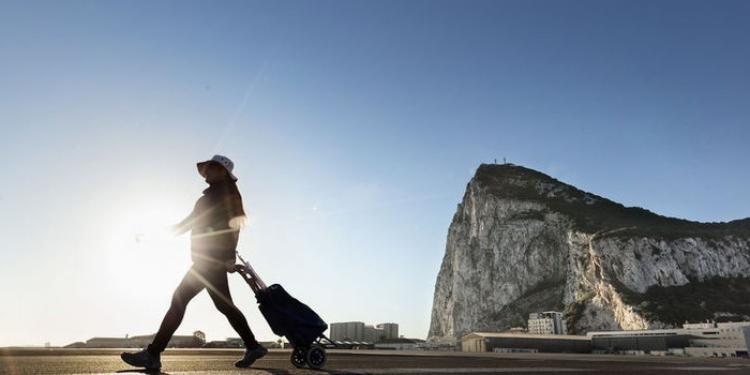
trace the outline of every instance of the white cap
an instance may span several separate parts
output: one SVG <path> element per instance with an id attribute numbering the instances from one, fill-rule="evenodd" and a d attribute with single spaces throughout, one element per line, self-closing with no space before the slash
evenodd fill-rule
<path id="1" fill-rule="evenodd" d="M 204 165 L 212 162 L 217 163 L 222 166 L 226 169 L 230 177 L 236 182 L 237 178 L 232 172 L 234 167 L 234 163 L 228 157 L 221 155 L 214 155 L 211 159 L 206 161 L 197 163 L 197 166 L 200 174 L 205 177 L 202 171 Z"/>

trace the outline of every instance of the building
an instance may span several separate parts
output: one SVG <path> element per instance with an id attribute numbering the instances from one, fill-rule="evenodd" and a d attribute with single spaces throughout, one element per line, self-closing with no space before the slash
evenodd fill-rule
<path id="1" fill-rule="evenodd" d="M 593 351 L 597 353 L 645 354 L 670 353 L 675 355 L 690 345 L 690 336 L 681 332 L 677 329 L 662 329 L 660 330 L 642 330 L 620 331 L 588 332 L 587 336 L 591 338 Z"/>
<path id="2" fill-rule="evenodd" d="M 476 332 L 468 334 L 461 338 L 461 350 L 469 352 L 549 352 L 639 354 L 662 355 L 681 355 L 705 357 L 748 357 L 750 345 L 750 321 L 718 323 L 714 322 L 685 324 L 680 328 L 666 329 L 588 332 L 586 336 L 555 335 L 539 335 L 507 332 L 499 333 Z M 533 319 L 540 319 L 536 315 Z"/>
<path id="3" fill-rule="evenodd" d="M 330 339 L 334 341 L 345 341 L 369 344 L 375 343 L 387 339 L 393 339 L 398 338 L 398 324 L 394 323 L 381 323 L 375 326 L 369 325 L 365 325 L 365 323 L 355 321 L 353 322 L 343 322 L 331 323 L 329 335 Z"/>
<path id="4" fill-rule="evenodd" d="M 397 323 L 380 323 L 375 327 L 382 330 L 383 332 L 384 339 L 395 339 L 399 338 L 399 327 Z"/>
<path id="5" fill-rule="evenodd" d="M 567 330 L 563 314 L 562 312 L 548 311 L 547 312 L 537 313 L 533 313 L 529 315 L 528 324 L 528 333 L 538 335 L 567 335 Z"/>
<path id="6" fill-rule="evenodd" d="M 500 333 L 474 332 L 461 337 L 461 350 L 467 352 L 528 352 L 571 353 L 591 353 L 591 339 L 586 336 L 560 335 L 538 335 L 510 333 Z"/>
<path id="7" fill-rule="evenodd" d="M 206 342 L 205 334 L 201 331 L 196 331 L 191 335 L 176 335 L 171 338 L 167 346 L 171 348 L 197 348 L 202 347 Z M 135 347 L 142 348 L 152 343 L 155 336 L 155 334 L 149 335 L 133 336 L 128 339 L 132 346 L 129 347 Z"/>
<path id="8" fill-rule="evenodd" d="M 90 348 L 142 348 L 148 345 L 153 341 L 155 334 L 150 335 L 117 337 L 95 337 L 86 341 L 83 347 Z M 196 331 L 191 335 L 176 335 L 171 338 L 167 347 L 182 347 L 197 348 L 202 347 L 205 343 L 205 334 L 200 331 Z"/>
<path id="9" fill-rule="evenodd" d="M 421 350 L 425 349 L 425 341 L 420 339 L 398 338 L 388 338 L 382 340 L 374 345 L 374 349 L 391 350 Z"/>
<path id="10" fill-rule="evenodd" d="M 374 343 L 383 339 L 384 337 L 384 330 L 371 325 L 365 325 L 365 329 L 363 341 L 370 343 Z"/>
<path id="11" fill-rule="evenodd" d="M 283 344 L 285 344 L 279 340 L 277 341 L 263 341 L 259 342 L 259 344 L 267 349 L 279 349 L 283 348 Z"/>
<path id="12" fill-rule="evenodd" d="M 203 348 L 236 348 L 233 346 L 225 340 L 213 340 L 215 341 L 211 341 L 204 344 Z"/>
<path id="13" fill-rule="evenodd" d="M 590 332 L 586 335 L 591 338 L 594 352 L 612 353 L 653 354 L 659 355 L 664 354 L 697 356 L 704 357 L 747 357 L 750 344 L 750 322 L 733 322 L 723 323 L 707 322 L 709 323 L 685 324 L 680 328 L 671 329 L 620 331 Z"/>
<path id="14" fill-rule="evenodd" d="M 84 347 L 89 348 L 127 348 L 132 347 L 128 340 L 128 338 L 124 337 L 93 337 L 85 342 Z"/>
<path id="15" fill-rule="evenodd" d="M 370 343 L 353 341 L 334 341 L 337 349 L 353 349 L 357 350 L 368 349 L 374 349 L 374 344 Z"/>
<path id="16" fill-rule="evenodd" d="M 339 322 L 330 324 L 330 332 L 329 336 L 332 341 L 365 341 L 365 323 L 356 321 L 354 322 Z"/>
<path id="17" fill-rule="evenodd" d="M 705 323 L 710 327 L 698 328 L 703 335 L 696 335 L 692 338 L 690 347 L 686 348 L 686 354 L 691 356 L 710 357 L 748 357 L 748 348 L 750 348 L 750 322 L 729 322 L 725 323 Z M 683 328 L 687 331 L 694 330 L 686 326 L 690 325 L 684 325 Z"/>

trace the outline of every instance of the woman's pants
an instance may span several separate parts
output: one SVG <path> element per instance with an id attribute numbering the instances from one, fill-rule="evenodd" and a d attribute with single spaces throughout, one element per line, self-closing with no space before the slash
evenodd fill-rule
<path id="1" fill-rule="evenodd" d="M 181 322 L 185 313 L 186 307 L 190 300 L 205 288 L 218 310 L 225 315 L 234 329 L 244 341 L 246 348 L 256 348 L 258 344 L 243 314 L 233 303 L 228 286 L 227 273 L 225 266 L 221 264 L 199 262 L 193 264 L 173 294 L 171 304 L 152 343 L 148 347 L 149 352 L 156 355 L 165 350 L 169 341 Z"/>

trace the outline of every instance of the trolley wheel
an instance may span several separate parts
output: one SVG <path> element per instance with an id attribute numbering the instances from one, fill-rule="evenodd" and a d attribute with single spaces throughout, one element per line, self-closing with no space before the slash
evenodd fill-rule
<path id="1" fill-rule="evenodd" d="M 307 348 L 301 347 L 295 347 L 292 352 L 290 359 L 291 363 L 297 368 L 303 368 L 306 364 L 306 360 Z"/>
<path id="2" fill-rule="evenodd" d="M 313 369 L 319 369 L 323 368 L 326 362 L 327 358 L 325 349 L 321 346 L 317 345 L 313 345 L 307 350 L 306 357 L 306 362 L 309 367 Z"/>

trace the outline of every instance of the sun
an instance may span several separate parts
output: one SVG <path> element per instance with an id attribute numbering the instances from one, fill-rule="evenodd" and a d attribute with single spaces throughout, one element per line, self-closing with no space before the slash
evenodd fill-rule
<path id="1" fill-rule="evenodd" d="M 176 236 L 171 227 L 190 212 L 191 204 L 168 197 L 159 197 L 152 194 L 133 194 L 127 199 L 123 199 L 123 204 L 113 210 L 107 226 L 109 233 L 106 249 L 106 258 L 104 264 L 113 284 L 122 293 L 151 285 L 172 282 L 184 272 L 189 261 L 189 235 Z"/>

